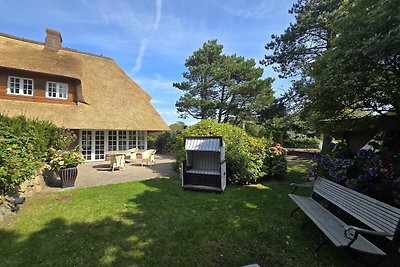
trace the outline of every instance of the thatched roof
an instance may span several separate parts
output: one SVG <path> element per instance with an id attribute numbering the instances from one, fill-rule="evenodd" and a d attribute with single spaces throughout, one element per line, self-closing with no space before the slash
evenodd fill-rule
<path id="1" fill-rule="evenodd" d="M 57 52 L 46 50 L 43 43 L 23 39 L 0 33 L 0 67 L 9 68 L 74 78 L 81 82 L 81 87 L 78 91 L 78 105 L 69 105 L 0 99 L 0 113 L 10 116 L 24 115 L 30 118 L 37 118 L 54 122 L 57 126 L 72 129 L 132 130 L 164 131 L 169 129 L 159 114 L 150 103 L 151 97 L 126 74 L 113 59 L 69 49 L 62 48 Z"/>

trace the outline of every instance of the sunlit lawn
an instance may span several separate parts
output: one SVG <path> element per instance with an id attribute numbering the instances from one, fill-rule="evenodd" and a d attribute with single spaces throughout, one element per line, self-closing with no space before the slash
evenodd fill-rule
<path id="1" fill-rule="evenodd" d="M 37 195 L 28 199 L 17 216 L 0 224 L 0 266 L 238 266 L 254 263 L 264 266 L 338 266 L 357 265 L 345 251 L 330 244 L 315 253 L 314 248 L 322 239 L 322 235 L 314 225 L 309 225 L 305 230 L 299 231 L 306 218 L 303 214 L 298 214 L 292 218 L 288 215 L 295 206 L 287 196 L 290 191 L 289 181 L 304 179 L 306 170 L 303 165 L 291 165 L 286 180 L 266 183 L 262 185 L 242 187 L 230 186 L 221 194 L 186 191 L 182 190 L 179 181 L 167 178 L 82 189 L 67 190 L 59 193 Z"/>

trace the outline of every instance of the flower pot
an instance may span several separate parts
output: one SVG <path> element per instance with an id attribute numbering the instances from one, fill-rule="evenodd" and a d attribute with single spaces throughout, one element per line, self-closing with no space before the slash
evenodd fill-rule
<path id="1" fill-rule="evenodd" d="M 72 167 L 70 168 L 60 169 L 59 172 L 59 177 L 61 178 L 62 184 L 62 188 L 73 187 L 78 174 L 78 170 L 77 167 Z"/>

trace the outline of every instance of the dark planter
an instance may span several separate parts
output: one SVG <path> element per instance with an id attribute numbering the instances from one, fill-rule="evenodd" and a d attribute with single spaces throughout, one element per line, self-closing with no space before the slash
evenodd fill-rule
<path id="1" fill-rule="evenodd" d="M 78 170 L 77 167 L 70 167 L 72 168 L 60 169 L 59 172 L 58 172 L 62 182 L 62 188 L 73 187 L 78 174 Z"/>

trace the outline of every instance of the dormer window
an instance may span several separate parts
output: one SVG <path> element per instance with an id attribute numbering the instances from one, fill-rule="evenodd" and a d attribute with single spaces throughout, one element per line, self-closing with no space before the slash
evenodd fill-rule
<path id="1" fill-rule="evenodd" d="M 46 87 L 46 97 L 51 98 L 63 99 L 67 99 L 68 93 L 68 84 L 53 82 L 47 82 Z"/>
<path id="2" fill-rule="evenodd" d="M 15 77 L 9 76 L 8 81 L 8 83 L 7 94 L 33 96 L 33 94 L 34 84 L 32 79 L 23 78 L 19 77 Z"/>

